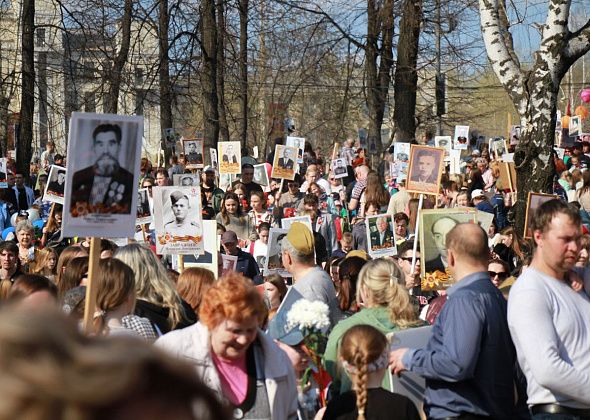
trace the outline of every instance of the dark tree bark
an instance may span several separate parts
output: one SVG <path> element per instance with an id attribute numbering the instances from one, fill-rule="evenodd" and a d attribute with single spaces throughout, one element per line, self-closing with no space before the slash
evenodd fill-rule
<path id="1" fill-rule="evenodd" d="M 35 101 L 34 102 L 35 77 L 34 62 L 35 0 L 23 0 L 22 7 L 22 86 L 20 116 L 20 135 L 16 147 L 17 151 L 16 158 L 16 168 L 17 172 L 21 173 L 27 178 L 30 173 L 30 163 L 32 159 L 33 127 L 33 120 Z"/>
<path id="2" fill-rule="evenodd" d="M 159 0 L 159 62 L 160 60 L 159 75 L 160 107 L 160 126 L 162 130 L 166 128 L 173 128 L 172 107 L 172 99 L 170 79 L 169 58 L 169 7 L 168 0 Z M 164 150 L 167 158 L 172 152 L 167 145 Z"/>
<path id="3" fill-rule="evenodd" d="M 202 59 L 201 83 L 203 94 L 203 108 L 205 144 L 208 146 L 216 147 L 219 140 L 219 118 L 217 88 L 217 48 L 216 7 L 214 0 L 203 0 L 201 3 L 201 11 L 202 15 L 201 20 Z"/>
<path id="4" fill-rule="evenodd" d="M 118 102 L 121 83 L 123 71 L 128 59 L 130 47 L 132 12 L 132 0 L 125 0 L 123 14 L 121 21 L 121 34 L 120 49 L 115 58 L 110 76 L 110 82 L 106 101 L 106 112 L 114 114 L 118 113 Z"/>
<path id="5" fill-rule="evenodd" d="M 241 143 L 243 147 L 247 147 L 248 133 L 248 50 L 248 14 L 249 0 L 239 0 L 240 28 L 240 46 L 239 57 L 240 79 L 240 126 L 239 130 Z"/>
<path id="6" fill-rule="evenodd" d="M 367 6 L 367 19 L 368 23 L 367 30 L 367 40 L 365 51 L 366 94 L 369 113 L 368 140 L 369 144 L 374 141 L 377 146 L 377 152 L 381 152 L 382 148 L 381 137 L 381 130 L 391 77 L 391 71 L 393 64 L 393 45 L 394 25 L 393 0 L 384 0 L 380 8 L 376 0 L 368 0 Z"/>
<path id="7" fill-rule="evenodd" d="M 226 67 L 225 62 L 225 48 L 226 44 L 225 40 L 226 34 L 226 29 L 224 0 L 217 0 L 217 93 L 218 101 L 219 123 L 219 134 L 221 141 L 230 141 L 229 128 L 227 117 L 225 95 L 225 71 Z"/>
<path id="8" fill-rule="evenodd" d="M 417 63 L 420 29 L 422 18 L 422 0 L 405 0 L 402 17 L 400 23 L 400 32 L 397 50 L 397 59 L 394 83 L 394 118 L 396 129 L 395 138 L 399 141 L 410 141 L 415 138 L 416 125 L 415 120 L 417 85 L 418 78 L 417 71 Z"/>

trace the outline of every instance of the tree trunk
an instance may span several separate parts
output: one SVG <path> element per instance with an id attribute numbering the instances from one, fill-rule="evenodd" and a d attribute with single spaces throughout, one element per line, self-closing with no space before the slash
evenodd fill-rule
<path id="1" fill-rule="evenodd" d="M 240 72 L 240 140 L 243 147 L 247 147 L 248 133 L 247 134 L 248 126 L 248 50 L 248 14 L 249 0 L 239 0 L 240 24 L 240 58 L 239 62 Z"/>
<path id="2" fill-rule="evenodd" d="M 230 141 L 229 128 L 227 118 L 225 95 L 225 42 L 226 30 L 224 0 L 217 0 L 217 68 L 217 93 L 218 101 L 219 123 L 219 134 L 222 141 Z"/>
<path id="3" fill-rule="evenodd" d="M 20 133 L 16 147 L 17 151 L 16 158 L 16 170 L 27 178 L 30 173 L 30 163 L 32 159 L 33 127 L 35 79 L 34 60 L 34 36 L 35 26 L 34 22 L 35 12 L 35 4 L 34 0 L 23 0 L 22 19 L 22 86 L 20 116 Z"/>
<path id="4" fill-rule="evenodd" d="M 121 21 L 121 31 L 120 50 L 115 58 L 110 76 L 111 82 L 109 87 L 105 109 L 106 113 L 118 114 L 118 102 L 122 77 L 123 72 L 128 59 L 130 46 L 132 13 L 132 0 L 125 0 L 123 15 Z"/>
<path id="5" fill-rule="evenodd" d="M 217 44 L 216 13 L 214 0 L 203 0 L 201 4 L 202 14 L 201 22 L 202 50 L 202 60 L 201 83 L 203 94 L 203 107 L 204 129 L 205 145 L 211 147 L 216 147 L 219 140 L 219 118 L 217 88 Z"/>
<path id="6" fill-rule="evenodd" d="M 168 0 L 160 0 L 159 5 L 159 62 L 160 60 L 159 77 L 160 105 L 160 121 L 161 135 L 163 135 L 163 129 L 168 128 L 173 128 L 172 109 L 172 98 L 170 81 L 169 64 L 169 21 Z M 170 156 L 172 152 L 171 148 L 167 146 L 165 142 L 161 139 L 164 145 L 166 158 Z"/>
<path id="7" fill-rule="evenodd" d="M 406 0 L 404 4 L 403 13 L 400 24 L 400 32 L 397 53 L 397 60 L 394 85 L 394 119 L 396 127 L 395 139 L 399 141 L 410 141 L 414 139 L 416 127 L 415 118 L 417 83 L 418 79 L 417 72 L 417 60 L 419 43 L 420 27 L 422 19 L 422 0 Z"/>

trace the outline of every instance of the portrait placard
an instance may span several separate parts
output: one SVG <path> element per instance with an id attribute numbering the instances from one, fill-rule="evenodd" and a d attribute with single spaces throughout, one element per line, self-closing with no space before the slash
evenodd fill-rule
<path id="1" fill-rule="evenodd" d="M 136 225 L 151 223 L 153 219 L 151 212 L 149 189 L 147 188 L 138 189 L 137 217 L 136 215 Z"/>
<path id="2" fill-rule="evenodd" d="M 448 270 L 447 253 L 445 241 L 447 233 L 456 225 L 460 223 L 477 223 L 477 211 L 473 208 L 462 207 L 451 209 L 441 209 L 421 210 L 420 215 L 420 224 L 419 235 L 421 255 L 421 267 L 422 291 L 444 289 L 448 287 L 452 284 L 453 280 Z"/>
<path id="3" fill-rule="evenodd" d="M 305 225 L 313 232 L 312 222 L 310 216 L 306 215 L 304 216 L 298 216 L 286 218 L 282 218 L 281 221 L 281 228 L 288 231 L 291 227 L 292 223 L 297 222 L 303 223 Z"/>
<path id="4" fill-rule="evenodd" d="M 241 156 L 240 141 L 235 141 L 233 142 L 218 142 L 218 157 L 221 157 L 221 160 L 219 164 L 219 174 L 237 174 L 241 173 Z"/>
<path id="5" fill-rule="evenodd" d="M 394 145 L 394 159 L 395 171 L 397 174 L 397 180 L 399 181 L 407 179 L 409 161 L 410 153 L 410 143 L 404 142 L 396 142 Z"/>
<path id="6" fill-rule="evenodd" d="M 258 159 L 259 155 L 259 150 L 258 146 L 253 146 L 252 151 L 252 156 L 254 159 Z"/>
<path id="7" fill-rule="evenodd" d="M 262 186 L 268 186 L 269 184 L 268 173 L 267 174 L 266 164 L 262 164 L 254 165 L 254 182 Z"/>
<path id="8" fill-rule="evenodd" d="M 455 127 L 453 143 L 453 148 L 457 150 L 467 150 L 468 146 L 469 132 L 469 126 L 463 126 L 459 125 Z"/>
<path id="9" fill-rule="evenodd" d="M 143 128 L 143 117 L 73 112 L 71 117 L 67 155 L 67 166 L 62 230 L 64 237 L 133 237 L 135 232 L 136 207 Z"/>
<path id="10" fill-rule="evenodd" d="M 395 232 L 393 220 L 393 216 L 389 214 L 379 214 L 381 215 L 367 216 L 365 219 L 367 240 L 369 255 L 373 258 L 377 258 L 385 256 L 395 256 L 397 252 L 395 237 L 394 232 Z"/>
<path id="11" fill-rule="evenodd" d="M 200 184 L 200 176 L 197 174 L 173 174 L 173 185 L 176 186 L 196 186 Z"/>
<path id="12" fill-rule="evenodd" d="M 489 212 L 481 211 L 477 210 L 477 220 L 480 225 L 485 232 L 489 232 L 488 231 L 493 222 L 494 216 L 494 214 Z"/>
<path id="13" fill-rule="evenodd" d="M 499 166 L 499 175 L 498 179 L 496 183 L 496 188 L 502 190 L 517 191 L 517 182 L 515 164 L 514 162 L 502 162 Z"/>
<path id="14" fill-rule="evenodd" d="M 276 273 L 284 277 L 291 277 L 291 274 L 285 270 L 282 260 L 281 244 L 283 239 L 287 236 L 288 230 L 286 229 L 271 228 L 269 232 L 269 238 L 266 259 L 263 272 L 264 271 L 264 276 Z"/>
<path id="15" fill-rule="evenodd" d="M 574 116 L 570 117 L 569 124 L 569 136 L 578 136 L 581 132 L 582 125 L 581 122 L 581 117 L 576 115 L 577 116 Z"/>
<path id="16" fill-rule="evenodd" d="M 520 140 L 521 132 L 521 126 L 519 125 L 512 125 L 510 131 L 510 142 L 509 142 L 511 146 L 515 146 L 519 144 Z"/>
<path id="17" fill-rule="evenodd" d="M 7 177 L 7 158 L 0 158 L 0 188 L 8 188 Z"/>
<path id="18" fill-rule="evenodd" d="M 532 238 L 532 230 L 530 226 L 534 213 L 539 206 L 544 203 L 553 199 L 559 199 L 560 197 L 556 195 L 540 193 L 529 192 L 528 194 L 525 218 L 525 224 L 523 237 L 526 239 Z"/>
<path id="19" fill-rule="evenodd" d="M 180 138 L 180 136 L 176 131 L 174 128 L 164 128 L 163 131 L 163 136 L 167 146 L 171 147 L 175 147 L 177 142 Z"/>
<path id="20" fill-rule="evenodd" d="M 210 148 L 210 157 L 211 165 L 215 170 L 218 174 L 219 168 L 218 161 L 217 150 L 214 148 Z"/>
<path id="21" fill-rule="evenodd" d="M 273 166 L 271 174 L 271 178 L 281 178 L 289 180 L 293 180 L 298 167 L 296 159 L 298 148 L 281 145 L 276 145 Z"/>
<path id="22" fill-rule="evenodd" d="M 217 234 L 217 224 L 215 220 L 202 220 L 203 230 L 203 235 L 204 251 L 201 255 L 197 254 L 183 255 L 184 268 L 195 267 L 200 267 L 205 268 L 213 272 L 216 278 L 218 277 L 218 260 L 220 245 L 219 237 Z M 173 259 L 173 267 L 176 259 Z"/>
<path id="23" fill-rule="evenodd" d="M 236 256 L 221 254 L 222 262 L 222 272 L 221 274 L 222 276 L 236 271 L 238 257 Z"/>
<path id="24" fill-rule="evenodd" d="M 452 149 L 452 140 L 451 136 L 435 136 L 434 140 L 435 142 L 435 146 L 438 147 L 445 149 L 445 156 L 449 156 Z"/>
<path id="25" fill-rule="evenodd" d="M 332 160 L 332 166 L 331 164 L 332 173 L 334 176 L 334 178 L 344 178 L 348 176 L 347 163 L 345 158 L 340 158 Z"/>
<path id="26" fill-rule="evenodd" d="M 204 168 L 204 144 L 203 140 L 197 139 L 183 139 L 183 147 L 186 163 L 185 167 L 188 169 L 200 168 Z"/>
<path id="27" fill-rule="evenodd" d="M 418 145 L 411 145 L 410 154 L 410 161 L 408 171 L 409 175 L 406 187 L 407 191 L 429 194 L 438 194 L 439 191 L 444 162 L 444 157 L 445 149 Z"/>
<path id="28" fill-rule="evenodd" d="M 201 255 L 204 251 L 202 221 L 200 186 L 186 187 L 176 187 L 153 187 L 152 191 L 154 204 L 154 222 L 156 234 L 156 253 L 161 254 L 197 254 Z"/>
<path id="29" fill-rule="evenodd" d="M 293 147 L 297 148 L 297 160 L 298 164 L 303 163 L 303 157 L 305 145 L 305 138 L 295 137 L 288 136 L 286 139 L 286 146 Z"/>
<path id="30" fill-rule="evenodd" d="M 493 138 L 490 144 L 490 154 L 495 157 L 496 160 L 498 160 L 508 151 L 506 143 L 506 140 L 502 138 Z"/>
<path id="31" fill-rule="evenodd" d="M 43 199 L 44 201 L 51 202 L 63 205 L 64 203 L 65 186 L 66 178 L 66 168 L 56 165 L 52 165 L 49 172 L 48 177 L 47 183 L 45 189 Z"/>

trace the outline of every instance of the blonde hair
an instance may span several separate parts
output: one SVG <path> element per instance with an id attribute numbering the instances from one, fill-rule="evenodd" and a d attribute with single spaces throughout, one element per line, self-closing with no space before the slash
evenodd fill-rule
<path id="1" fill-rule="evenodd" d="M 404 274 L 396 263 L 391 260 L 382 258 L 369 261 L 365 264 L 359 273 L 357 291 L 357 302 L 362 302 L 361 293 L 363 289 L 374 305 L 388 307 L 390 320 L 402 329 L 410 327 L 418 323 L 418 320 L 408 292 L 404 287 L 399 284 L 400 279 L 404 279 Z"/>
<path id="2" fill-rule="evenodd" d="M 37 250 L 35 257 L 36 259 L 30 266 L 30 272 L 33 274 L 38 274 L 46 276 L 55 276 L 56 274 L 58 255 L 56 250 L 50 247 Z M 56 259 L 56 264 L 53 269 L 49 269 L 47 266 L 49 259 L 53 255 Z"/>
<path id="3" fill-rule="evenodd" d="M 383 354 L 388 344 L 387 337 L 376 328 L 369 325 L 356 325 L 347 330 L 342 338 L 340 348 L 340 355 L 341 359 L 353 368 L 354 372 L 349 371 L 356 396 L 356 404 L 358 412 L 357 420 L 364 420 L 367 400 L 367 389 L 369 370 L 369 364 L 377 361 Z"/>
<path id="4" fill-rule="evenodd" d="M 135 296 L 135 285 L 134 274 L 130 267 L 118 260 L 114 259 L 104 259 L 99 261 L 99 267 L 98 274 L 95 280 L 96 294 L 96 311 L 93 318 L 94 331 L 98 334 L 108 334 L 109 329 L 105 322 L 108 312 L 121 306 L 129 299 L 131 295 Z"/>
<path id="5" fill-rule="evenodd" d="M 182 305 L 182 301 L 172 282 L 168 276 L 166 270 L 150 249 L 140 244 L 133 243 L 117 249 L 113 257 L 127 264 L 135 274 L 136 297 L 159 306 L 165 307 L 169 309 L 168 321 L 171 329 L 174 329 L 186 316 Z"/>

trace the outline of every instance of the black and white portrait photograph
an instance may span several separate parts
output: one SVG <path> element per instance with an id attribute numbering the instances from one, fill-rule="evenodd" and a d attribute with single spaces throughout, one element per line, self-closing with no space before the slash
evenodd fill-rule
<path id="1" fill-rule="evenodd" d="M 465 150 L 468 148 L 469 130 L 469 126 L 457 125 L 459 126 L 455 126 L 455 129 L 453 141 L 453 148 L 457 150 Z"/>
<path id="2" fill-rule="evenodd" d="M 297 152 L 297 162 L 299 163 L 303 163 L 303 157 L 305 145 L 305 138 L 288 136 L 286 139 L 286 146 L 295 147 L 298 149 Z"/>
<path id="3" fill-rule="evenodd" d="M 48 181 L 44 193 L 44 201 L 52 202 L 63 205 L 64 201 L 65 188 L 66 174 L 66 168 L 54 165 L 52 165 L 49 172 L 48 177 Z"/>
<path id="4" fill-rule="evenodd" d="M 219 170 L 220 174 L 237 174 L 241 173 L 241 156 L 240 141 L 234 142 L 218 142 L 218 155 L 221 159 L 219 163 Z"/>
<path id="5" fill-rule="evenodd" d="M 337 159 L 332 160 L 332 172 L 334 176 L 334 178 L 343 178 L 347 176 L 348 174 L 346 158 L 339 158 Z"/>
<path id="6" fill-rule="evenodd" d="M 213 148 L 211 148 L 209 149 L 210 153 L 210 159 L 211 165 L 215 170 L 217 173 L 219 169 L 218 160 L 217 149 Z"/>
<path id="7" fill-rule="evenodd" d="M 582 121 L 581 116 L 577 115 L 573 116 L 571 116 L 569 122 L 569 135 L 572 136 L 577 136 L 581 133 L 582 129 Z"/>
<path id="8" fill-rule="evenodd" d="M 367 240 L 369 255 L 374 258 L 390 255 L 393 256 L 397 254 L 396 241 L 395 242 L 393 219 L 392 215 L 386 214 L 379 215 L 366 217 L 365 221 L 367 232 Z"/>
<path id="9" fill-rule="evenodd" d="M 502 138 L 494 138 L 493 140 L 492 138 L 490 145 L 491 145 L 491 149 L 490 151 L 492 156 L 494 156 L 496 160 L 499 160 L 506 152 L 507 154 L 507 149 L 506 140 Z"/>
<path id="10" fill-rule="evenodd" d="M 134 233 L 140 157 L 143 132 L 143 117 L 106 114 L 80 113 L 74 112 L 70 121 L 65 201 L 63 218 L 64 235 L 71 236 L 132 237 Z"/>
<path id="11" fill-rule="evenodd" d="M 164 129 L 163 130 L 163 136 L 165 141 L 168 146 L 175 147 L 177 142 L 180 138 L 180 136 L 176 131 L 174 128 L 166 128 Z"/>
<path id="12" fill-rule="evenodd" d="M 0 158 L 0 188 L 8 188 L 7 177 L 7 159 L 5 158 Z"/>
<path id="13" fill-rule="evenodd" d="M 194 168 L 203 168 L 204 166 L 203 149 L 204 145 L 202 140 L 194 139 L 183 139 L 183 149 L 185 157 L 186 163 L 185 167 L 189 169 Z"/>
<path id="14" fill-rule="evenodd" d="M 440 180 L 442 173 L 445 150 L 441 148 L 429 147 L 430 146 L 411 145 L 410 156 L 410 162 L 408 172 L 407 190 L 427 194 L 438 194 L 439 190 Z"/>
<path id="15" fill-rule="evenodd" d="M 152 190 L 154 205 L 154 221 L 156 233 L 156 253 L 161 254 L 202 254 L 204 250 L 201 207 L 200 186 L 186 187 L 174 187 L 157 187 Z"/>
<path id="16" fill-rule="evenodd" d="M 218 268 L 218 258 L 222 258 L 219 252 L 220 245 L 217 233 L 217 225 L 215 220 L 202 220 L 204 251 L 202 254 L 188 254 L 183 255 L 183 263 L 185 268 L 194 267 L 201 267 L 210 270 L 217 278 Z M 173 269 L 179 271 L 180 268 L 177 259 L 173 259 L 172 262 Z"/>
<path id="17" fill-rule="evenodd" d="M 281 178 L 291 180 L 293 180 L 298 167 L 297 158 L 297 148 L 283 145 L 276 145 L 273 166 L 271 176 L 273 178 Z"/>
<path id="18" fill-rule="evenodd" d="M 138 194 L 136 224 L 138 225 L 142 224 L 151 223 L 153 219 L 151 212 L 149 190 L 146 188 L 138 189 L 137 196 Z"/>
<path id="19" fill-rule="evenodd" d="M 274 273 L 278 273 L 282 276 L 291 276 L 284 268 L 281 255 L 281 248 L 282 240 L 287 236 L 288 230 L 286 229 L 271 228 L 269 232 L 269 236 L 267 252 L 264 268 L 264 275 L 269 275 Z"/>
<path id="20" fill-rule="evenodd" d="M 435 146 L 438 147 L 445 149 L 445 157 L 449 155 L 452 148 L 452 140 L 451 136 L 435 136 L 434 140 L 435 142 Z"/>
<path id="21" fill-rule="evenodd" d="M 199 185 L 200 180 L 198 174 L 193 174 L 188 173 L 184 174 L 173 174 L 173 186 L 183 186 L 187 187 Z"/>
<path id="22" fill-rule="evenodd" d="M 444 288 L 449 285 L 450 278 L 447 272 L 448 263 L 447 259 L 446 238 L 447 233 L 455 226 L 460 223 L 477 222 L 477 214 L 475 209 L 471 208 L 457 208 L 455 209 L 441 209 L 421 210 L 420 215 L 420 225 L 419 229 L 421 257 L 421 276 L 423 279 L 428 278 L 431 284 L 423 285 L 429 290 Z"/>
<path id="23" fill-rule="evenodd" d="M 254 165 L 254 177 L 253 179 L 256 184 L 263 186 L 268 186 L 269 182 L 268 173 L 266 168 L 266 164 L 262 164 Z"/>

